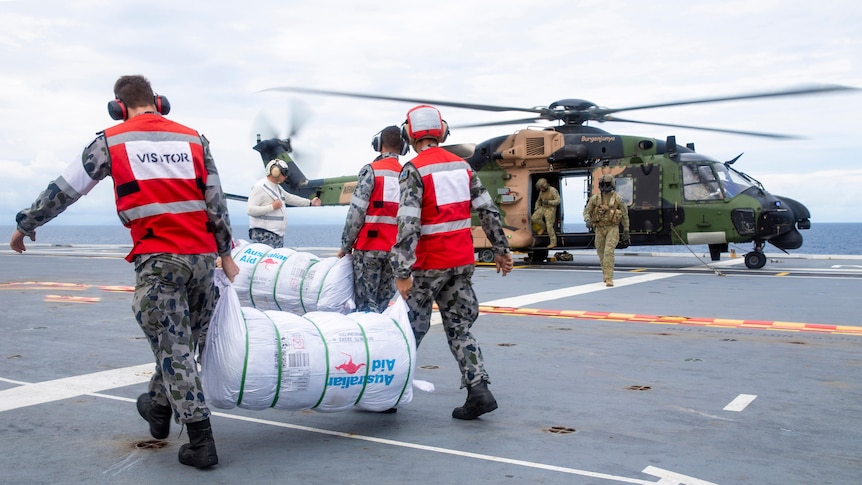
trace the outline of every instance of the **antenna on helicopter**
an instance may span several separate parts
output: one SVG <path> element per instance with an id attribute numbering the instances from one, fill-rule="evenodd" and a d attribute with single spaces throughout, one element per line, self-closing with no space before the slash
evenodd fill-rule
<path id="1" fill-rule="evenodd" d="M 745 153 L 743 152 L 742 152 L 734 158 L 730 160 L 725 162 L 725 165 L 728 166 L 732 165 Z"/>

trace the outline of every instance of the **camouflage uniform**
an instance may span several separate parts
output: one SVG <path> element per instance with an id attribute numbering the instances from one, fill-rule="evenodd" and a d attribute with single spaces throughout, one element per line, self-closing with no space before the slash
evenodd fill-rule
<path id="1" fill-rule="evenodd" d="M 167 254 L 136 255 L 134 261 L 137 277 L 132 309 L 142 329 L 150 342 L 156 361 L 154 374 L 149 383 L 149 395 L 155 403 L 164 406 L 173 403 L 175 421 L 187 423 L 200 421 L 208 417 L 210 412 L 206 405 L 193 353 L 198 339 L 203 339 L 217 298 L 217 292 L 212 280 L 216 254 L 181 255 Z M 35 236 L 35 230 L 61 213 L 88 192 L 100 181 L 111 174 L 111 162 L 104 133 L 100 135 L 83 151 L 81 161 L 83 170 L 89 178 L 82 192 L 78 192 L 64 176 L 67 172 L 80 173 L 80 167 L 73 167 L 49 184 L 30 207 L 19 212 L 16 217 L 18 229 L 27 236 Z M 226 202 L 207 140 L 202 136 L 205 164 L 208 173 L 205 194 L 206 208 L 213 228 L 219 254 L 229 254 L 231 247 L 231 230 Z"/>
<path id="2" fill-rule="evenodd" d="M 412 272 L 414 283 L 407 302 L 413 331 L 418 345 L 429 330 L 433 302 L 437 303 L 450 349 L 458 363 L 462 374 L 461 387 L 473 386 L 483 381 L 490 382 L 479 345 L 469 330 L 478 316 L 478 302 L 471 281 L 475 265 L 467 265 L 447 269 L 411 271 L 416 259 L 415 252 L 421 231 L 420 217 L 424 187 L 419 173 L 413 165 L 408 162 L 402 170 L 400 180 L 401 199 L 398 220 L 399 224 L 398 239 L 392 250 L 391 256 L 396 278 L 409 278 Z M 499 212 L 475 171 L 471 178 L 470 194 L 473 208 L 478 214 L 482 226 L 492 244 L 495 254 L 507 254 L 508 244 L 502 225 Z"/>
<path id="3" fill-rule="evenodd" d="M 536 233 L 540 235 L 547 232 L 550 241 L 549 248 L 556 246 L 556 237 L 555 228 L 557 207 L 560 205 L 560 196 L 558 191 L 555 187 L 549 186 L 546 190 L 540 191 L 536 206 L 531 218 L 531 223 L 540 227 Z"/>
<path id="4" fill-rule="evenodd" d="M 262 243 L 274 248 L 284 248 L 284 238 L 276 233 L 260 228 L 249 228 L 249 237 L 251 242 L 256 243 Z"/>
<path id="5" fill-rule="evenodd" d="M 364 311 L 380 313 L 388 307 L 389 303 L 395 292 L 395 278 L 389 258 L 389 252 L 378 250 L 353 250 L 352 259 L 354 290 L 354 298 L 358 311 Z M 368 207 L 374 187 L 375 181 L 374 172 L 370 164 L 363 167 L 359 173 L 357 184 L 352 197 L 341 239 L 341 250 L 346 254 L 350 254 L 364 224 Z"/>
<path id="6" fill-rule="evenodd" d="M 626 204 L 616 192 L 593 194 L 588 201 L 583 214 L 585 223 L 592 225 L 595 231 L 595 245 L 603 274 L 603 281 L 609 286 L 613 286 L 613 280 L 615 253 L 614 252 L 620 240 L 620 224 L 626 234 L 629 230 L 629 219 Z M 619 211 L 616 215 L 612 214 L 615 210 Z"/>

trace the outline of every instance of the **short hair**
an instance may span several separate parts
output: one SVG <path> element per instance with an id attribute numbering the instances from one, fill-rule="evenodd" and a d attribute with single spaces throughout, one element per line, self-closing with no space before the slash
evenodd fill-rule
<path id="1" fill-rule="evenodd" d="M 154 103 L 154 93 L 149 81 L 143 75 L 123 75 L 115 82 L 114 89 L 114 94 L 116 98 L 120 100 L 129 108 L 139 108 L 149 106 Z"/>
<path id="2" fill-rule="evenodd" d="M 391 149 L 399 149 L 402 145 L 401 129 L 399 127 L 392 125 L 393 126 L 388 126 L 381 131 L 381 143 L 382 147 L 387 147 Z"/>

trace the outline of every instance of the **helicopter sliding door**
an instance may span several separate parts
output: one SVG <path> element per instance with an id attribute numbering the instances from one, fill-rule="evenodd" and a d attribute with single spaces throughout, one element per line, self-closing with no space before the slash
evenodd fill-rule
<path id="1" fill-rule="evenodd" d="M 661 167 L 656 164 L 640 164 L 627 166 L 622 174 L 616 177 L 617 191 L 628 205 L 630 221 L 630 233 L 644 236 L 648 240 L 656 233 L 661 232 L 663 227 L 661 214 L 662 202 L 662 180 Z"/>

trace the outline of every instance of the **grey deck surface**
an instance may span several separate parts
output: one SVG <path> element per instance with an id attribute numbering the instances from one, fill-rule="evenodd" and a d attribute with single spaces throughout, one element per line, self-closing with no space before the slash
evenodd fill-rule
<path id="1" fill-rule="evenodd" d="M 773 255 L 763 270 L 746 270 L 739 257 L 707 266 L 687 255 L 668 257 L 618 252 L 615 288 L 604 288 L 593 253 L 577 252 L 573 262 L 519 267 L 504 279 L 487 267 L 477 267 L 474 285 L 485 312 L 473 327 L 486 359 L 499 409 L 470 423 L 451 418 L 451 410 L 464 402 L 457 368 L 437 324 L 419 347 L 417 378 L 434 383 L 435 393 L 416 391 L 412 402 L 395 413 L 217 410 L 212 420 L 220 461 L 212 470 L 196 470 L 177 463 L 177 449 L 188 439 L 176 424 L 168 440 L 152 446 L 147 427 L 135 410 L 134 398 L 145 389 L 153 358 L 131 311 L 131 293 L 118 287 L 133 285 L 133 267 L 121 259 L 122 248 L 94 247 L 34 247 L 23 256 L 0 250 L 0 483 L 146 483 L 521 484 L 525 483 L 852 484 L 862 475 L 862 327 L 861 319 L 862 261 L 857 257 L 789 257 Z M 314 249 L 322 256 L 332 256 L 335 250 Z"/>

